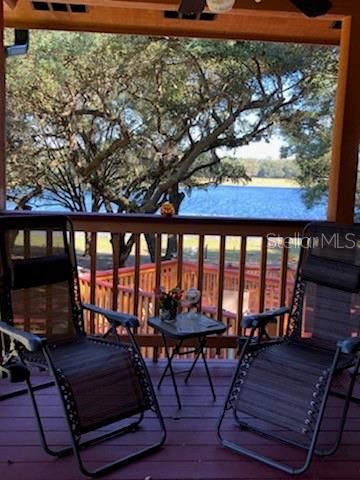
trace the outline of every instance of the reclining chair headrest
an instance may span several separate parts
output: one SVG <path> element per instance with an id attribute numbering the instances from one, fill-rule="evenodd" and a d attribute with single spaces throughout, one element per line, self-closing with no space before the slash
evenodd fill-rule
<path id="1" fill-rule="evenodd" d="M 28 259 L 14 260 L 12 264 L 13 268 L 11 274 L 12 277 L 11 286 L 14 290 L 53 284 L 68 281 L 72 276 L 71 267 L 68 256 L 65 254 L 59 254 L 42 257 L 35 257 Z"/>
<path id="2" fill-rule="evenodd" d="M 360 266 L 355 265 L 342 262 L 338 260 L 334 260 L 309 254 L 304 263 L 301 270 L 301 276 L 303 280 L 353 293 L 358 293 L 360 290 Z"/>

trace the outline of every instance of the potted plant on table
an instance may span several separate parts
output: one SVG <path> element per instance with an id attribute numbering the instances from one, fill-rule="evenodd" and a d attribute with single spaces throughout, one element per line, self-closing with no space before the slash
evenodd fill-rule
<path id="1" fill-rule="evenodd" d="M 160 288 L 155 289 L 155 295 L 159 302 L 160 312 L 160 319 L 166 321 L 170 321 L 175 320 L 177 315 L 181 299 L 183 294 L 183 290 L 178 287 L 173 288 L 168 291 L 163 287 L 158 287 Z"/>

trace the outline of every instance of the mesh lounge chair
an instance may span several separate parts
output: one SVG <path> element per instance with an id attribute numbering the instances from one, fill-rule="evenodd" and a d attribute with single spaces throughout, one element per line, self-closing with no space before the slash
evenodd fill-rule
<path id="1" fill-rule="evenodd" d="M 166 435 L 164 423 L 148 373 L 132 331 L 139 324 L 136 317 L 81 303 L 75 255 L 73 244 L 74 234 L 69 220 L 63 216 L 31 216 L 0 217 L 0 330 L 2 338 L 2 374 L 7 376 L 13 381 L 25 381 L 33 404 L 43 446 L 48 453 L 55 456 L 62 456 L 74 452 L 81 470 L 85 475 L 98 476 L 154 450 L 162 445 Z M 33 387 L 29 369 L 33 365 L 51 373 L 61 398 L 71 437 L 72 446 L 59 451 L 52 448 L 48 445 Z M 156 442 L 111 463 L 91 471 L 84 465 L 81 455 L 81 448 L 138 428 L 144 417 L 157 417 L 159 424 L 159 433 Z M 89 309 L 107 319 L 109 326 L 108 332 L 117 335 L 117 328 L 122 327 L 128 332 L 129 344 L 118 341 L 111 342 L 102 338 L 86 336 L 83 313 L 84 309 Z M 116 422 L 116 427 L 112 430 L 87 440 L 88 434 Z"/>
<path id="2" fill-rule="evenodd" d="M 350 401 L 360 401 L 352 396 L 353 388 L 359 371 L 360 353 L 360 227 L 335 225 L 330 223 L 315 223 L 308 226 L 303 235 L 309 240 L 302 246 L 293 299 L 286 334 L 282 339 L 265 342 L 258 342 L 263 335 L 267 324 L 286 312 L 286 308 L 243 318 L 243 327 L 251 329 L 251 333 L 242 346 L 239 360 L 218 426 L 218 435 L 222 444 L 239 453 L 244 454 L 291 474 L 301 474 L 309 467 L 314 453 L 326 456 L 334 453 L 339 446 Z M 303 464 L 299 467 L 292 464 L 285 464 L 251 449 L 241 443 L 239 430 L 254 432 L 270 438 L 275 438 L 307 450 Z M 328 398 L 331 392 L 343 399 L 342 413 L 336 438 L 331 448 L 320 447 L 317 442 Z M 232 413 L 236 423 L 235 431 L 224 428 L 224 420 Z M 339 378 L 346 383 L 345 391 L 332 392 Z"/>

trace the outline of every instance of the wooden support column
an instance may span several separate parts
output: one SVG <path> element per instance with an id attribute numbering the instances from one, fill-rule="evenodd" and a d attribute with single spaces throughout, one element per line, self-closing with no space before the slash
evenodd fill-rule
<path id="1" fill-rule="evenodd" d="M 5 64 L 4 41 L 4 18 L 3 3 L 4 2 L 0 1 L 0 210 L 5 209 L 6 203 L 6 186 L 5 163 Z"/>
<path id="2" fill-rule="evenodd" d="M 359 43 L 360 17 L 358 14 L 351 17 L 346 17 L 343 21 L 342 26 L 338 83 L 332 151 L 332 157 L 329 182 L 329 194 L 328 219 L 340 223 L 352 223 L 355 202 L 358 156 L 360 136 L 360 68 Z"/>

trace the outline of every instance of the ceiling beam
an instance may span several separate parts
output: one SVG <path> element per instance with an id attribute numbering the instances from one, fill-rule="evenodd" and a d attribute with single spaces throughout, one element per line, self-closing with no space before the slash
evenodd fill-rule
<path id="1" fill-rule="evenodd" d="M 231 11 L 220 15 L 253 15 L 257 16 L 270 15 L 274 15 L 280 17 L 304 17 L 304 14 L 297 9 L 289 0 L 262 0 L 259 4 L 253 0 L 237 0 Z M 178 10 L 181 0 L 59 0 L 61 3 L 84 4 L 91 6 L 116 7 L 124 9 L 151 11 Z M 333 6 L 329 12 L 325 15 L 317 18 L 342 18 L 356 12 L 360 12 L 360 2 L 357 0 L 331 0 Z M 30 0 L 2 0 L 9 5 L 13 5 L 11 8 L 15 7 L 17 3 L 21 4 L 30 2 Z M 209 11 L 206 6 L 205 11 Z"/>
<path id="2" fill-rule="evenodd" d="M 237 0 L 230 14 L 239 14 L 250 13 L 256 15 L 261 15 L 271 13 L 275 13 L 282 16 L 304 16 L 289 0 L 263 0 L 258 3 L 253 0 Z M 122 0 L 112 0 L 112 3 L 117 5 L 122 8 L 137 8 L 151 10 L 161 10 L 165 8 L 177 10 L 180 4 L 180 0 Z M 357 0 L 331 0 L 333 6 L 329 12 L 324 17 L 331 18 L 335 16 L 346 16 L 356 11 L 360 12 L 360 2 Z M 75 3 L 81 3 L 81 0 L 76 0 Z M 66 0 L 67 2 L 72 3 L 72 0 Z M 98 2 L 99 0 L 94 0 Z"/>
<path id="3" fill-rule="evenodd" d="M 303 16 L 296 18 L 286 18 L 276 21 L 265 16 L 258 17 L 222 15 L 218 15 L 214 21 L 195 21 L 180 19 L 169 19 L 164 17 L 163 12 L 151 10 L 143 11 L 127 9 L 99 7 L 89 7 L 88 12 L 84 14 L 59 13 L 51 11 L 45 12 L 33 10 L 29 3 L 21 3 L 21 7 L 7 14 L 4 24 L 8 27 L 35 29 L 46 29 L 114 33 L 194 37 L 224 39 L 234 39 L 325 44 L 337 45 L 340 40 L 340 31 L 332 27 L 332 21 L 326 20 L 309 19 Z"/>

